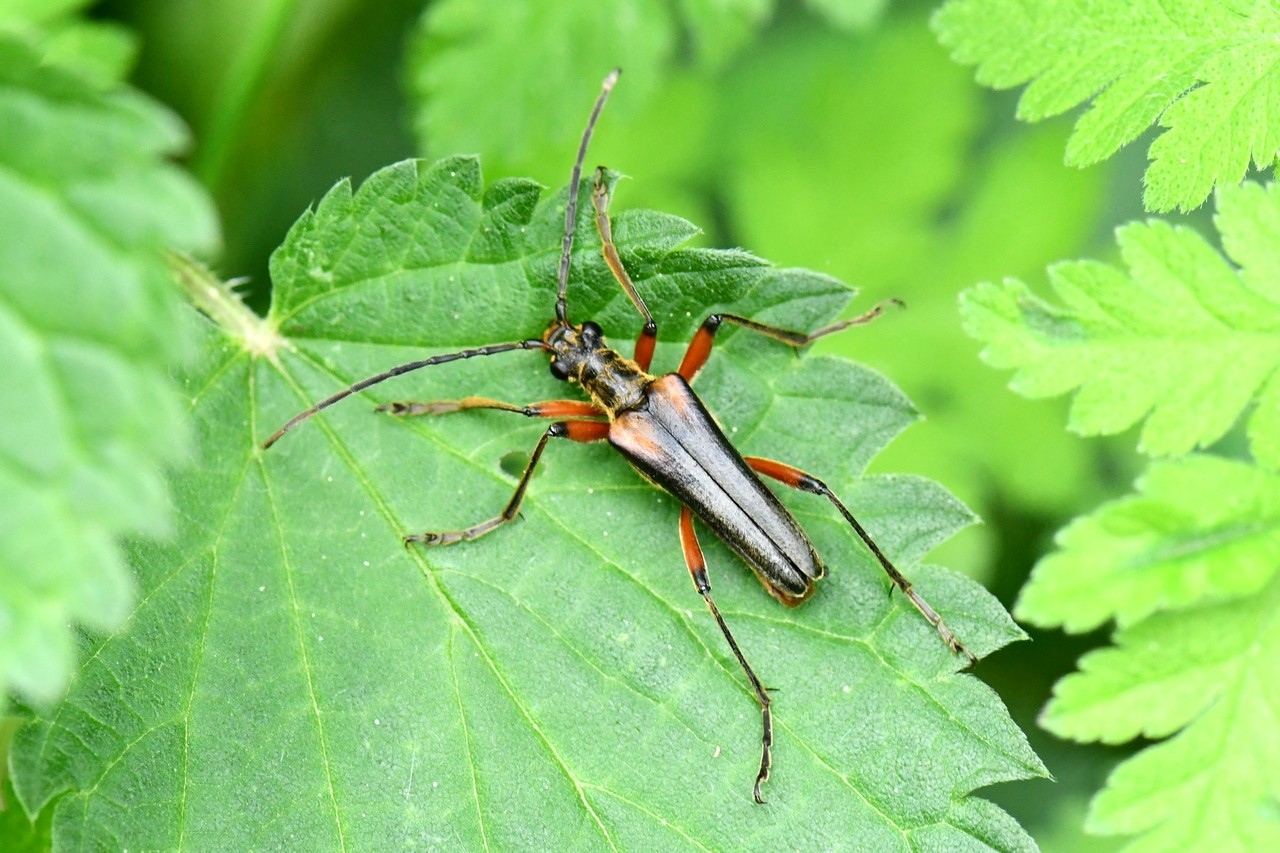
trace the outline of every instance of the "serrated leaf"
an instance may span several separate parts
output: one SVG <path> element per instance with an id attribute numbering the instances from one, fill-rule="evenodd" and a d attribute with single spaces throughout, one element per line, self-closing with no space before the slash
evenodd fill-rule
<path id="1" fill-rule="evenodd" d="M 46 813 L 36 820 L 30 820 L 16 802 L 12 788 L 7 778 L 0 785 L 0 839 L 4 840 L 6 853 L 44 853 L 52 849 L 49 814 Z"/>
<path id="2" fill-rule="evenodd" d="M 1138 484 L 1138 494 L 1114 502 L 1078 520 L 1057 535 L 1058 550 L 1041 561 L 1021 593 L 1017 607 L 1017 617 L 1045 627 L 1060 626 L 1074 632 L 1090 630 L 1113 618 L 1123 628 L 1159 611 L 1254 594 L 1270 582 L 1280 564 L 1280 477 L 1249 464 L 1208 456 L 1193 456 L 1178 460 L 1155 463 Z"/>
<path id="3" fill-rule="evenodd" d="M 1164 130 L 1150 146 L 1151 165 L 1146 174 L 1145 207 L 1157 211 L 1197 208 L 1214 188 L 1238 183 L 1252 163 L 1258 170 L 1272 167 L 1280 149 L 1280 88 L 1275 85 L 1280 49 L 1274 36 L 1280 29 L 1280 9 L 1272 2 L 1247 3 L 1241 8 L 1212 0 L 1112 2 L 1086 0 L 1052 3 L 1027 3 L 1020 0 L 951 0 L 936 13 L 935 28 L 958 62 L 977 65 L 977 80 L 1000 90 L 1029 83 L 1017 106 L 1020 117 L 1034 122 L 1091 101 L 1067 147 L 1067 163 L 1085 166 L 1106 158 L 1157 122 Z"/>
<path id="4" fill-rule="evenodd" d="M 1236 270 L 1195 231 L 1156 220 L 1118 228 L 1117 239 L 1128 272 L 1094 261 L 1063 263 L 1050 268 L 1050 282 L 1063 303 L 1062 308 L 1035 297 L 1020 281 L 980 285 L 962 296 L 962 309 L 969 333 L 984 343 L 983 357 L 996 368 L 1017 368 L 1010 387 L 1027 397 L 1048 397 L 1079 389 L 1071 409 L 1070 428 L 1086 435 L 1118 432 L 1145 418 L 1140 447 L 1152 455 L 1174 454 L 1209 445 L 1221 437 L 1260 393 L 1270 399 L 1280 357 L 1280 307 L 1273 282 L 1247 269 Z M 1216 221 L 1232 256 L 1244 264 L 1262 255 L 1261 233 L 1280 226 L 1280 191 L 1247 185 L 1223 191 Z M 1280 425 L 1274 412 L 1259 409 L 1250 419 L 1250 438 L 1255 457 L 1272 468 L 1280 463 Z"/>
<path id="5" fill-rule="evenodd" d="M 35 48 L 12 34 L 0 34 L 0 253 L 0 411 L 5 413 L 0 430 L 0 698 L 14 688 L 37 703 L 53 700 L 65 685 L 73 660 L 72 622 L 100 631 L 116 627 L 127 613 L 134 587 L 114 539 L 122 533 L 158 534 L 168 530 L 171 512 L 160 468 L 183 455 L 186 432 L 167 371 L 182 349 L 177 307 L 160 250 L 166 245 L 207 248 L 216 242 L 216 225 L 206 196 L 164 159 L 183 143 L 184 131 L 173 116 L 153 102 L 127 90 L 103 94 L 78 77 L 47 64 Z"/>
<path id="6" fill-rule="evenodd" d="M 1114 743 L 1138 737 L 1171 739 L 1146 749 L 1118 767 L 1092 805 L 1087 825 L 1092 833 L 1138 835 L 1133 849 L 1154 850 L 1208 849 L 1238 851 L 1270 850 L 1280 846 L 1280 823 L 1275 812 L 1280 793 L 1274 769 L 1280 760 L 1280 694 L 1273 661 L 1280 652 L 1280 582 L 1273 573 L 1269 584 L 1253 595 L 1218 605 L 1159 614 L 1117 634 L 1117 647 L 1090 653 L 1081 659 L 1080 672 L 1061 680 L 1041 722 L 1061 737 Z"/>
<path id="7" fill-rule="evenodd" d="M 404 533 L 467 524 L 495 513 L 514 488 L 501 457 L 531 448 L 546 426 L 498 411 L 393 421 L 356 399 L 330 409 L 264 454 L 257 443 L 297 410 L 361 376 L 425 353 L 542 334 L 554 299 L 564 195 L 536 204 L 525 181 L 483 186 L 476 161 L 458 157 L 432 165 L 404 162 L 371 177 L 356 193 L 342 183 L 296 226 L 273 260 L 276 294 L 271 320 L 295 348 L 259 359 L 212 326 L 188 381 L 202 465 L 174 479 L 183 526 L 177 544 L 139 546 L 133 556 L 145 594 L 126 632 L 98 646 L 63 706 L 18 734 L 13 755 L 19 792 L 29 807 L 57 800 L 53 826 L 66 846 L 259 848 L 280 840 L 323 849 L 375 838 L 378 844 L 498 849 L 944 847 L 1031 849 L 1031 842 L 1003 811 L 968 794 L 979 786 L 1045 772 L 991 691 L 960 667 L 914 610 L 888 590 L 883 574 L 823 501 L 785 494 L 832 568 L 819 593 L 799 611 L 782 610 L 714 537 L 703 535 L 717 600 L 746 652 L 776 692 L 776 760 L 765 809 L 750 803 L 759 739 L 759 712 L 682 566 L 673 500 L 639 480 L 607 447 L 552 443 L 516 524 L 460 548 L 405 550 Z M 865 464 L 915 413 L 883 376 L 841 360 L 799 358 L 783 345 L 728 330 L 696 385 L 743 450 L 809 465 L 835 487 L 968 645 L 982 655 L 1020 635 L 992 597 L 962 576 L 917 561 L 970 518 L 939 486 L 912 477 L 861 478 Z M 660 324 L 659 366 L 675 364 L 681 346 L 708 311 L 727 306 L 760 319 L 808 329 L 837 313 L 851 294 L 841 283 L 810 272 L 772 269 L 746 253 L 677 248 L 691 228 L 676 218 L 641 211 L 616 217 L 620 251 Z M 379 388 L 375 400 L 490 394 L 523 402 L 565 395 L 536 353 L 514 353 L 439 367 Z M 638 331 L 638 318 L 602 263 L 584 209 L 570 290 L 570 318 L 594 318 L 623 342 Z"/>

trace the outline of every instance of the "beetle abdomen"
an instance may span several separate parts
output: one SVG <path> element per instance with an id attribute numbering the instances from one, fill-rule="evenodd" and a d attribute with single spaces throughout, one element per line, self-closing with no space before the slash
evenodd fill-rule
<path id="1" fill-rule="evenodd" d="M 792 516 L 734 449 L 683 377 L 674 373 L 659 377 L 650 387 L 646 407 L 618 414 L 610 426 L 609 441 L 639 472 L 685 504 L 755 571 L 770 592 L 787 605 L 799 604 L 813 591 L 813 581 L 822 576 L 825 570 L 811 543 Z"/>

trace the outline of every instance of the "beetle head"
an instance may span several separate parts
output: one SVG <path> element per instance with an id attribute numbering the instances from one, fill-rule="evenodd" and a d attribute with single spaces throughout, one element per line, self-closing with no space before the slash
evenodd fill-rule
<path id="1" fill-rule="evenodd" d="M 563 381 L 580 381 L 583 369 L 604 347 L 603 332 L 599 325 L 590 321 L 574 326 L 557 320 L 550 324 L 543 338 L 551 353 L 550 370 L 554 377 Z"/>

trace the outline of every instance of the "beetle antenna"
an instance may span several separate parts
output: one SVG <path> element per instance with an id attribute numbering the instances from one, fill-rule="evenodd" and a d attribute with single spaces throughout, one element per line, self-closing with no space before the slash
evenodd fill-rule
<path id="1" fill-rule="evenodd" d="M 582 169 L 588 147 L 595 125 L 607 98 L 621 73 L 621 68 L 614 68 L 603 82 L 601 91 L 595 103 L 581 141 L 571 176 L 561 257 L 559 267 L 558 294 L 556 304 L 556 320 L 563 326 L 568 326 L 566 303 L 567 285 L 576 221 L 577 200 Z"/>
<path id="2" fill-rule="evenodd" d="M 388 370 L 360 381 L 333 395 L 295 416 L 262 443 L 262 449 L 268 449 L 290 430 L 319 412 L 355 393 L 394 377 L 425 367 L 457 360 L 489 355 L 516 350 L 526 350 L 531 349 L 548 350 L 547 344 L 537 338 L 515 342 L 497 344 L 439 355 L 399 365 Z"/>

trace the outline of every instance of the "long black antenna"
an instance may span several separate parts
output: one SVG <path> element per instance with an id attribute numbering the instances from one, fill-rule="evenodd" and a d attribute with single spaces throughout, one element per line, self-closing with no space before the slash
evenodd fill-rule
<path id="1" fill-rule="evenodd" d="M 515 342 L 498 344 L 433 356 L 428 358 L 399 365 L 384 372 L 360 381 L 337 393 L 295 416 L 261 444 L 264 450 L 269 448 L 294 427 L 321 411 L 349 396 L 388 379 L 425 367 L 456 360 L 488 355 L 515 350 L 541 349 L 545 351 L 548 347 L 542 340 L 532 339 Z"/>
<path id="2" fill-rule="evenodd" d="M 268 449 L 285 434 L 312 416 L 347 397 L 371 386 L 411 371 L 441 363 L 521 349 L 549 349 L 543 340 L 531 339 L 517 342 L 497 344 L 440 355 L 400 365 L 356 383 L 298 414 L 262 443 L 262 449 Z M 575 226 L 579 183 L 587 149 L 596 123 L 610 92 L 621 74 L 621 68 L 615 68 L 605 79 L 583 135 L 572 172 L 566 216 L 559 275 L 556 319 L 562 325 L 568 325 L 566 306 L 566 293 Z"/>
<path id="3" fill-rule="evenodd" d="M 576 215 L 579 184 L 586 153 L 595 125 L 607 98 L 621 73 L 621 68 L 615 68 L 603 81 L 602 90 L 595 103 L 581 141 L 571 176 L 561 257 L 559 268 L 558 295 L 556 303 L 556 319 L 562 325 L 568 325 L 566 303 L 567 284 L 576 222 Z"/>

